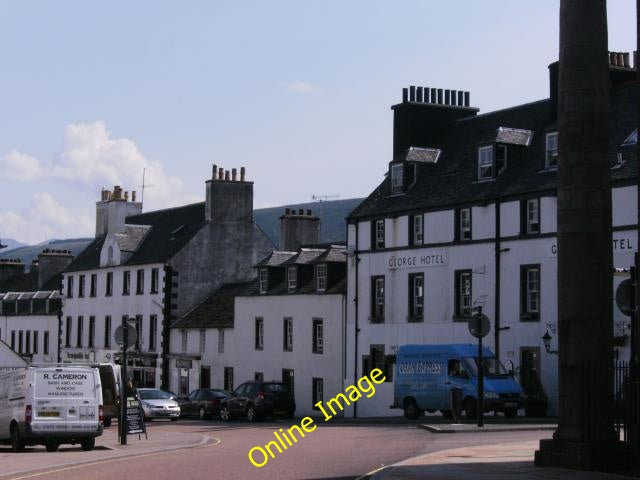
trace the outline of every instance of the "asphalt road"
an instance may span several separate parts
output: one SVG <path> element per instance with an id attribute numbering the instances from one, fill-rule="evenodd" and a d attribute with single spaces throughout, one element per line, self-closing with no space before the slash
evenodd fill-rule
<path id="1" fill-rule="evenodd" d="M 149 424 L 149 435 L 157 438 L 172 432 L 194 433 L 210 437 L 210 443 L 198 447 L 158 453 L 145 453 L 124 458 L 102 458 L 92 461 L 90 455 L 94 452 L 84 452 L 83 462 L 91 462 L 80 465 L 51 467 L 37 472 L 5 477 L 0 473 L 0 479 L 92 480 L 135 479 L 170 480 L 230 479 L 272 479 L 341 480 L 354 479 L 374 469 L 420 454 L 466 446 L 529 440 L 550 437 L 550 432 L 515 432 L 432 434 L 407 422 L 391 423 L 351 423 L 329 422 L 316 428 L 280 454 L 274 450 L 275 458 L 270 458 L 264 467 L 257 468 L 250 463 L 247 454 L 253 446 L 263 446 L 274 438 L 274 431 L 290 427 L 295 420 L 251 424 L 244 422 L 221 423 L 216 421 L 182 420 L 176 423 L 154 422 Z M 25 461 L 29 455 L 65 455 L 66 452 L 47 453 L 41 448 L 35 448 L 27 453 L 18 454 L 21 461 Z M 132 437 L 129 442 L 145 441 Z M 262 456 L 256 455 L 256 460 L 262 462 Z"/>

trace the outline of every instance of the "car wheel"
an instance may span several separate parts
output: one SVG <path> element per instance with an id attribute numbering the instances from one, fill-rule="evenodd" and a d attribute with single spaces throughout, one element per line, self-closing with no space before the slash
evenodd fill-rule
<path id="1" fill-rule="evenodd" d="M 84 439 L 81 442 L 81 449 L 84 451 L 90 451 L 94 449 L 95 447 L 95 437 L 90 437 L 92 438 Z"/>
<path id="2" fill-rule="evenodd" d="M 420 411 L 414 399 L 409 399 L 404 402 L 404 416 L 408 419 L 417 419 L 420 415 Z"/>
<path id="3" fill-rule="evenodd" d="M 249 406 L 246 413 L 246 417 L 249 422 L 255 422 L 258 420 L 258 416 L 254 406 Z"/>
<path id="4" fill-rule="evenodd" d="M 14 424 L 11 429 L 11 441 L 12 451 L 16 453 L 24 451 L 25 446 L 24 442 L 20 436 L 18 426 Z"/>
<path id="5" fill-rule="evenodd" d="M 505 409 L 504 412 L 506 418 L 514 418 L 516 417 L 518 412 L 517 409 L 513 408 L 509 408 L 511 409 Z"/>
<path id="6" fill-rule="evenodd" d="M 58 449 L 60 445 L 58 442 L 52 441 L 47 441 L 45 444 L 46 451 L 49 452 L 56 452 Z"/>
<path id="7" fill-rule="evenodd" d="M 472 398 L 468 397 L 464 402 L 464 407 L 465 415 L 467 419 L 475 419 L 477 415 L 477 407 L 476 400 Z"/>
<path id="8" fill-rule="evenodd" d="M 201 407 L 199 411 L 199 417 L 202 421 L 203 420 L 206 418 L 206 413 L 204 407 Z"/>
<path id="9" fill-rule="evenodd" d="M 227 406 L 222 406 L 220 409 L 219 415 L 221 420 L 224 421 L 231 421 L 231 415 L 230 411 Z"/>

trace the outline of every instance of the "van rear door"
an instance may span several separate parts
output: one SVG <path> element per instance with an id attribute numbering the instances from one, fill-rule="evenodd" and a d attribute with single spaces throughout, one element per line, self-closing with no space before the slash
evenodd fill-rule
<path id="1" fill-rule="evenodd" d="M 57 432 L 93 432 L 98 429 L 99 421 L 99 406 L 101 402 L 101 397 L 97 371 L 91 368 L 53 368 L 49 369 L 37 369 L 34 373 L 34 398 L 32 428 L 35 432 L 50 433 Z"/>

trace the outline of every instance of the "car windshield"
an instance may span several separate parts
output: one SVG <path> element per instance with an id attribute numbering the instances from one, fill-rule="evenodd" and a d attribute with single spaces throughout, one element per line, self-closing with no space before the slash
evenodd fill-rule
<path id="1" fill-rule="evenodd" d="M 272 393 L 281 392 L 287 393 L 289 390 L 287 386 L 288 385 L 283 384 L 273 383 L 265 383 L 263 386 L 263 390 L 266 392 Z"/>
<path id="2" fill-rule="evenodd" d="M 146 390 L 142 390 L 138 390 L 138 395 L 140 399 L 146 400 L 150 400 L 155 399 L 153 400 L 164 399 L 171 399 L 173 394 L 157 389 L 152 389 Z"/>
<path id="3" fill-rule="evenodd" d="M 486 378 L 496 378 L 509 376 L 505 368 L 497 358 L 493 357 L 483 357 L 483 371 Z M 471 358 L 465 358 L 464 361 L 467 368 L 475 378 L 477 377 L 478 369 L 478 357 L 473 357 Z"/>

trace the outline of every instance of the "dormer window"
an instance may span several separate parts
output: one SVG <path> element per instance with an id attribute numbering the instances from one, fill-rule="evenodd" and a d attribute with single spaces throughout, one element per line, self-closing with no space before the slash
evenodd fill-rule
<path id="1" fill-rule="evenodd" d="M 504 171 L 507 164 L 507 145 L 496 145 L 495 148 L 492 144 L 491 146 L 483 146 L 478 148 L 478 181 L 491 180 Z"/>
<path id="2" fill-rule="evenodd" d="M 262 294 L 266 294 L 268 290 L 268 270 L 265 268 L 261 268 L 259 271 L 259 293 Z"/>
<path id="3" fill-rule="evenodd" d="M 402 193 L 404 190 L 404 164 L 400 163 L 391 166 L 391 189 L 392 193 Z"/>
<path id="4" fill-rule="evenodd" d="M 295 292 L 297 288 L 297 268 L 294 266 L 288 268 L 287 272 L 288 286 L 288 292 L 291 293 L 295 293 Z"/>
<path id="5" fill-rule="evenodd" d="M 557 168 L 558 146 L 558 141 L 557 143 L 558 136 L 557 132 L 554 132 L 546 134 L 545 167 L 547 169 L 553 169 Z"/>
<path id="6" fill-rule="evenodd" d="M 327 281 L 327 264 L 318 264 L 316 267 L 316 287 L 317 291 L 322 292 L 326 291 Z"/>

